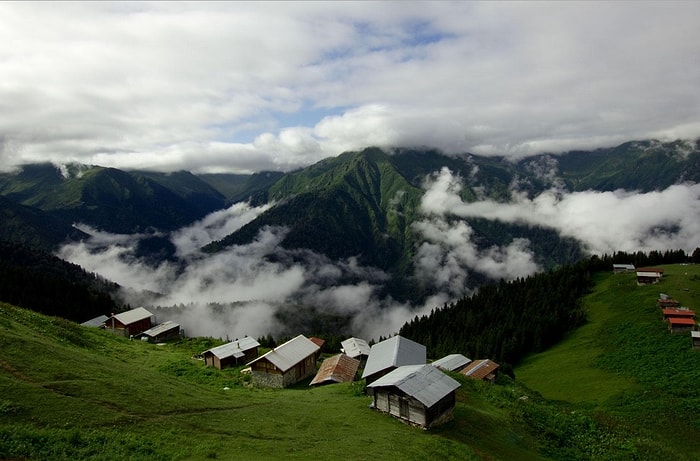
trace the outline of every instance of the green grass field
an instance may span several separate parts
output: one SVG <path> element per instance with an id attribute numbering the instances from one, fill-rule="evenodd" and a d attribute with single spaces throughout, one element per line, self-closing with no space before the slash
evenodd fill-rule
<path id="1" fill-rule="evenodd" d="M 253 388 L 239 369 L 213 370 L 191 356 L 220 343 L 210 338 L 190 338 L 160 346 L 127 339 L 0 303 L 0 459 L 65 460 L 89 459 L 110 460 L 291 459 L 522 460 L 649 459 L 680 460 L 700 458 L 697 445 L 700 423 L 699 351 L 690 351 L 690 338 L 667 334 L 655 301 L 659 291 L 665 291 L 692 307 L 697 300 L 698 275 L 696 267 L 672 266 L 661 285 L 638 288 L 629 276 L 600 275 L 595 290 L 585 300 L 591 321 L 550 351 L 529 358 L 516 372 L 516 381 L 501 376 L 496 386 L 452 375 L 461 382 L 453 421 L 426 432 L 369 409 L 370 399 L 361 392 L 361 383 L 309 388 L 307 382 L 281 390 Z"/>
<path id="2" fill-rule="evenodd" d="M 548 399 L 570 402 L 605 415 L 613 425 L 618 424 L 636 428 L 644 436 L 666 441 L 668 447 L 687 459 L 700 459 L 700 350 L 692 350 L 690 333 L 670 334 L 656 303 L 660 293 L 666 293 L 697 312 L 700 307 L 700 265 L 662 265 L 665 272 L 661 283 L 648 286 L 637 286 L 635 274 L 597 274 L 594 291 L 584 299 L 589 322 L 569 335 L 565 340 L 549 350 L 529 357 L 516 370 L 516 378 Z"/>

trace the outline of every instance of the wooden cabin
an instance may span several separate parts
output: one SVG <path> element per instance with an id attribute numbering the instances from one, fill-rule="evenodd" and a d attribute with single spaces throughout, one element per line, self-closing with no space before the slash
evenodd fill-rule
<path id="1" fill-rule="evenodd" d="M 692 347 L 694 349 L 700 349 L 700 331 L 691 331 L 691 335 Z"/>
<path id="2" fill-rule="evenodd" d="M 679 308 L 667 308 L 662 310 L 664 320 L 667 321 L 672 318 L 685 318 L 694 319 L 696 314 L 692 310 L 685 308 L 677 309 Z"/>
<path id="3" fill-rule="evenodd" d="M 656 268 L 647 267 L 645 268 L 640 268 L 636 270 L 637 284 L 640 285 L 644 285 L 658 283 L 661 279 L 663 275 L 663 270 Z"/>
<path id="4" fill-rule="evenodd" d="M 258 353 L 259 341 L 247 336 L 210 349 L 202 353 L 206 366 L 211 366 L 219 369 L 223 369 L 228 367 L 242 365 L 258 357 Z"/>
<path id="5" fill-rule="evenodd" d="M 439 359 L 434 361 L 430 364 L 432 365 L 446 371 L 457 371 L 462 369 L 468 365 L 473 361 L 462 354 L 451 354 Z"/>
<path id="6" fill-rule="evenodd" d="M 280 388 L 292 385 L 316 373 L 316 356 L 320 348 L 317 344 L 304 336 L 299 335 L 247 364 L 251 367 L 253 385 Z"/>
<path id="7" fill-rule="evenodd" d="M 354 358 L 360 361 L 360 368 L 364 367 L 370 352 L 370 347 L 366 340 L 354 337 L 351 337 L 341 342 L 341 352 L 352 358 Z"/>
<path id="8" fill-rule="evenodd" d="M 348 382 L 354 381 L 360 364 L 359 360 L 341 353 L 324 360 L 315 376 L 310 383 L 311 386 L 335 383 Z"/>
<path id="9" fill-rule="evenodd" d="M 453 419 L 456 397 L 455 392 L 461 385 L 434 366 L 424 364 L 401 366 L 379 378 L 367 386 L 368 393 L 373 399 L 371 407 L 377 410 L 391 415 L 407 423 L 428 429 Z"/>
<path id="10" fill-rule="evenodd" d="M 488 381 L 492 383 L 496 380 L 499 364 L 488 359 L 480 359 L 472 362 L 460 371 L 461 374 L 476 379 Z"/>
<path id="11" fill-rule="evenodd" d="M 153 324 L 154 315 L 142 307 L 140 307 L 121 313 L 112 315 L 105 324 L 105 329 L 109 330 L 113 332 L 127 337 L 136 335 L 151 328 Z"/>
<path id="12" fill-rule="evenodd" d="M 426 364 L 426 350 L 425 346 L 403 337 L 397 335 L 372 346 L 363 373 L 362 378 L 369 384 L 384 375 L 401 366 L 408 365 L 422 365 Z"/>
<path id="13" fill-rule="evenodd" d="M 162 342 L 169 340 L 180 339 L 180 324 L 172 321 L 167 321 L 140 333 L 136 336 L 144 341 L 148 341 L 153 343 Z"/>
<path id="14" fill-rule="evenodd" d="M 693 318 L 668 318 L 669 328 L 670 333 L 679 333 L 691 331 L 695 330 L 695 326 L 696 322 Z"/>

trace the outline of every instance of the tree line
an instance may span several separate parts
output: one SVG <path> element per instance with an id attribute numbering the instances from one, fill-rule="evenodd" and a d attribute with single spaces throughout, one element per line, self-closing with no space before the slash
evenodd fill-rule
<path id="1" fill-rule="evenodd" d="M 622 263 L 633 264 L 637 267 L 666 264 L 700 262 L 700 249 L 696 249 L 690 257 L 683 250 L 662 252 L 634 253 L 617 252 L 611 255 L 594 256 L 571 265 L 507 282 L 502 280 L 498 283 L 484 285 L 474 294 L 433 310 L 429 315 L 418 316 L 403 325 L 398 334 L 425 345 L 429 356 L 436 359 L 452 353 L 461 353 L 471 358 L 489 358 L 500 363 L 504 372 L 512 374 L 512 368 L 529 353 L 543 351 L 560 341 L 566 333 L 584 324 L 587 319 L 580 299 L 592 289 L 592 273 L 612 270 L 612 264 Z"/>

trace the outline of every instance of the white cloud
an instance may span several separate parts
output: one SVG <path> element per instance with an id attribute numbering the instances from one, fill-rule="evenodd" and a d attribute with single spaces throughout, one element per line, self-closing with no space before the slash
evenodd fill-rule
<path id="1" fill-rule="evenodd" d="M 428 145 L 451 151 L 517 155 L 610 145 L 636 138 L 700 136 L 700 95 L 696 90 L 700 67 L 696 58 L 700 36 L 696 23 L 700 8 L 697 3 L 588 3 L 415 2 L 337 3 L 155 2 L 35 3 L 9 2 L 1 4 L 0 57 L 3 63 L 0 110 L 13 116 L 0 120 L 0 159 L 3 167 L 24 161 L 51 160 L 61 164 L 70 160 L 123 168 L 188 169 L 195 171 L 228 171 L 289 170 L 347 150 L 372 145 Z"/>
<path id="2" fill-rule="evenodd" d="M 551 189 L 531 199 L 514 191 L 511 202 L 503 203 L 487 200 L 470 203 L 463 202 L 459 196 L 461 181 L 447 169 L 443 169 L 433 181 L 422 202 L 422 210 L 429 215 L 443 219 L 448 216 L 469 217 L 478 217 L 512 223 L 519 223 L 554 228 L 562 235 L 575 238 L 584 244 L 591 253 L 600 254 L 618 251 L 683 250 L 692 253 L 700 240 L 700 222 L 696 219 L 700 212 L 700 184 L 681 184 L 671 186 L 664 190 L 645 193 L 620 190 L 609 192 L 588 191 L 571 193 L 564 193 L 557 189 Z"/>

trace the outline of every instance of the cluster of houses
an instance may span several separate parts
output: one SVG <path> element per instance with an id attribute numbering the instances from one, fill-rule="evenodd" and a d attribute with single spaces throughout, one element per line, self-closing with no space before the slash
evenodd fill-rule
<path id="1" fill-rule="evenodd" d="M 356 381 L 358 377 L 365 380 L 367 394 L 373 398 L 370 407 L 413 425 L 428 429 L 452 419 L 456 398 L 455 393 L 460 384 L 443 371 L 458 372 L 471 378 L 494 382 L 500 365 L 488 359 L 473 361 L 460 354 L 452 354 L 428 364 L 425 346 L 398 335 L 370 346 L 366 340 L 353 337 L 342 341 L 340 353 L 327 358 L 319 364 L 323 339 L 299 335 L 259 356 L 259 342 L 249 336 L 203 351 L 202 358 L 206 365 L 220 369 L 245 365 L 245 372 L 251 373 L 253 386 L 284 388 L 298 383 L 312 376 L 310 386 Z M 99 327 L 127 337 L 156 343 L 181 337 L 180 325 L 171 321 L 155 324 L 155 316 L 142 306 L 110 317 L 104 316 L 82 323 L 87 326 Z"/>
<path id="2" fill-rule="evenodd" d="M 698 331 L 698 325 L 695 318 L 695 312 L 689 308 L 681 306 L 680 302 L 672 298 L 668 294 L 661 293 L 657 301 L 657 306 L 661 309 L 664 321 L 668 323 L 668 328 L 671 333 L 683 333 L 690 332 L 691 336 L 691 344 L 694 349 L 700 349 L 700 331 Z"/>
<path id="3" fill-rule="evenodd" d="M 637 285 L 643 285 L 654 284 L 660 282 L 663 276 L 664 271 L 661 269 L 650 267 L 637 268 L 632 264 L 613 264 L 613 272 L 617 274 L 622 273 L 636 272 Z"/>

